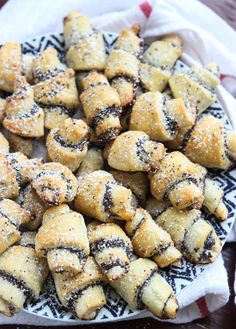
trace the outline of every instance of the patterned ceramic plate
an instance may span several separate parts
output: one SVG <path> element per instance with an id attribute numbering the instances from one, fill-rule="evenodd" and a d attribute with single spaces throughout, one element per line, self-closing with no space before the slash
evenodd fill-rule
<path id="1" fill-rule="evenodd" d="M 39 299 L 35 302 L 24 306 L 25 311 L 29 313 L 50 319 L 66 321 L 70 324 L 77 324 L 86 322 L 77 319 L 61 305 L 57 298 L 54 286 L 51 278 L 49 278 L 45 286 L 44 290 Z M 211 222 L 223 244 L 233 224 L 235 216 L 236 191 L 235 187 L 236 181 L 236 168 L 226 172 L 213 170 L 209 173 L 220 185 L 223 189 L 225 194 L 225 201 L 229 211 L 229 218 L 223 223 L 216 222 L 213 216 L 206 212 L 206 218 Z M 173 288 L 177 296 L 183 289 L 187 289 L 192 283 L 207 267 L 207 265 L 194 265 L 182 259 L 181 266 L 173 266 L 169 269 L 160 271 Z M 107 303 L 100 312 L 95 320 L 91 321 L 95 323 L 109 321 L 119 320 L 133 316 L 141 312 L 129 308 L 124 300 L 115 294 L 111 288 L 106 288 Z M 53 34 L 35 38 L 30 41 L 23 43 L 22 47 L 24 53 L 36 54 L 51 46 L 56 48 L 63 61 L 63 36 L 58 34 L 56 35 Z M 229 127 L 229 122 L 219 102 L 217 100 L 208 111 L 215 116 L 224 120 L 225 124 Z M 107 54 L 114 44 L 117 37 L 116 34 L 105 33 L 104 36 L 107 52 Z M 178 61 L 175 66 L 175 70 L 182 71 L 186 70 L 186 66 L 182 61 Z"/>

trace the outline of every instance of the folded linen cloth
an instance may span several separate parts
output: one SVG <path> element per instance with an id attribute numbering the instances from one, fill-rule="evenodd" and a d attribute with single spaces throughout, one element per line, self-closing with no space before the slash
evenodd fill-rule
<path id="1" fill-rule="evenodd" d="M 235 58 L 236 48 L 236 33 L 224 21 L 208 8 L 196 0 L 159 0 L 140 3 L 140 0 L 115 1 L 103 0 L 95 0 L 91 1 L 85 0 L 43 0 L 39 1 L 25 0 L 23 6 L 21 0 L 10 0 L 0 12 L 0 43 L 13 40 L 22 42 L 33 37 L 47 33 L 62 32 L 62 19 L 70 10 L 78 10 L 92 17 L 93 23 L 98 30 L 116 32 L 135 23 L 140 23 L 142 31 L 142 36 L 148 38 L 154 38 L 160 35 L 175 32 L 181 35 L 185 42 L 185 61 L 191 65 L 197 62 L 205 64 L 213 60 L 219 64 L 221 72 L 222 82 L 226 89 L 221 86 L 218 90 L 218 95 L 235 129 L 236 129 L 236 101 L 228 91 L 236 96 L 236 62 Z M 219 256 L 215 263 L 210 265 L 192 284 L 189 288 L 177 296 L 181 308 L 176 319 L 170 322 L 181 323 L 189 322 L 197 318 L 203 317 L 221 307 L 226 303 L 229 297 L 229 291 L 226 271 L 223 264 L 222 256 Z M 28 314 L 23 311 L 21 313 L 9 319 L 0 316 L 0 324 L 12 324 L 59 325 L 68 325 L 68 323 L 60 321 L 53 321 Z M 234 226 L 234 234 L 231 234 L 231 241 L 236 241 L 236 230 Z M 150 316 L 149 312 L 142 312 L 138 317 Z"/>

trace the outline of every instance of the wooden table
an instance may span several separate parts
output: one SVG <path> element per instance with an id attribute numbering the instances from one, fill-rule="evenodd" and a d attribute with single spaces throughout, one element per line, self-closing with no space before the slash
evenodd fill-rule
<path id="1" fill-rule="evenodd" d="M 234 302 L 234 290 L 233 286 L 234 282 L 234 275 L 236 260 L 236 243 L 232 243 L 230 244 L 226 244 L 223 249 L 223 256 L 228 275 L 229 284 L 231 293 L 229 301 L 225 306 L 203 319 L 197 320 L 191 323 L 180 325 L 171 324 L 159 322 L 150 318 L 134 320 L 130 320 L 114 323 L 80 326 L 73 328 L 100 329 L 236 329 L 236 308 Z M 200 0 L 212 8 L 219 15 L 227 21 L 232 27 L 236 29 L 236 0 Z M 32 329 L 36 327 L 28 326 L 19 325 L 21 326 L 11 325 L 13 326 L 6 325 L 0 327 L 10 329 Z M 0 0 L 0 7 L 7 1 L 5 0 Z M 49 329 L 58 328 L 54 326 L 55 327 L 47 327 Z M 44 329 L 45 327 L 40 327 Z"/>

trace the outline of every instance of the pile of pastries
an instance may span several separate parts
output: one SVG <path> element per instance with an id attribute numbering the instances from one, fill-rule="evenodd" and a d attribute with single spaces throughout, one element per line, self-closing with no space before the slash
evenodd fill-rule
<path id="1" fill-rule="evenodd" d="M 103 286 L 109 283 L 133 309 L 147 309 L 160 318 L 175 318 L 178 308 L 178 303 L 171 287 L 159 273 L 157 269 L 178 265 L 182 257 L 193 263 L 207 264 L 213 262 L 221 251 L 221 242 L 214 229 L 205 219 L 201 210 L 204 206 L 219 222 L 227 219 L 228 212 L 223 200 L 223 192 L 216 182 L 208 177 L 206 168 L 229 169 L 236 161 L 236 132 L 226 131 L 221 121 L 210 114 L 201 114 L 216 100 L 216 88 L 219 83 L 217 66 L 213 64 L 204 67 L 192 67 L 182 74 L 172 69 L 183 51 L 182 40 L 176 35 L 167 35 L 153 42 L 145 49 L 138 24 L 121 31 L 110 54 L 106 55 L 103 35 L 92 27 L 89 18 L 76 12 L 71 12 L 64 18 L 65 64 L 60 61 L 56 49 L 49 48 L 34 56 L 22 54 L 20 43 L 7 43 L 0 48 L 0 119 L 3 131 L 0 135 L 0 312 L 10 317 L 21 309 L 27 300 L 38 298 L 50 270 L 53 277 L 58 297 L 62 304 L 80 319 L 94 319 L 106 302 Z M 47 148 L 44 159 L 33 157 L 35 139 Z M 80 107 L 83 112 L 82 118 L 76 118 Z"/>

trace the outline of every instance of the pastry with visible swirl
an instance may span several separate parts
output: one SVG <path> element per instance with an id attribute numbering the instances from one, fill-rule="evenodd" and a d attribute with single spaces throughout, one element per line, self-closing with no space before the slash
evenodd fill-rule
<path id="1" fill-rule="evenodd" d="M 182 55 L 183 49 L 183 43 L 181 38 L 176 35 L 168 35 L 159 40 L 152 42 L 148 49 L 144 53 L 140 67 L 140 82 L 142 87 L 147 91 L 163 91 L 167 85 L 172 73 L 172 68 L 178 58 Z"/>
<path id="2" fill-rule="evenodd" d="M 104 70 L 106 61 L 105 45 L 102 33 L 95 31 L 90 22 L 89 18 L 80 14 L 79 12 L 70 12 L 64 19 L 64 33 L 66 56 L 66 61 L 68 66 L 76 71 L 84 71 L 95 70 L 100 71 Z"/>
<path id="3" fill-rule="evenodd" d="M 112 175 L 105 171 L 99 170 L 80 177 L 78 179 L 78 189 L 74 205 L 76 210 L 88 216 L 90 216 L 103 222 L 110 222 L 116 220 L 131 220 L 134 216 L 137 204 L 136 198 L 132 193 L 132 191 L 115 181 Z"/>
<path id="4" fill-rule="evenodd" d="M 96 221 L 88 225 L 88 234 L 91 252 L 102 271 L 107 276 L 109 281 L 113 281 L 121 278 L 124 274 L 128 272 L 129 268 L 130 260 L 133 254 L 133 250 L 132 245 L 130 240 L 121 227 L 114 223 L 103 223 Z"/>
<path id="5" fill-rule="evenodd" d="M 125 224 L 125 230 L 127 234 L 131 237 L 132 244 L 135 252 L 138 256 L 145 258 L 152 258 L 157 264 L 160 268 L 166 267 L 174 263 L 178 262 L 182 255 L 174 246 L 174 244 L 169 234 L 165 231 L 157 224 L 154 221 L 147 211 L 141 208 L 138 208 L 135 215 L 133 219 Z"/>
<path id="6" fill-rule="evenodd" d="M 32 181 L 32 186 L 36 191 L 38 195 L 42 200 L 50 205 L 59 205 L 63 203 L 67 203 L 72 201 L 76 194 L 78 184 L 76 178 L 68 168 L 64 166 L 59 163 L 52 162 L 43 164 L 36 169 L 33 176 Z"/>
<path id="7" fill-rule="evenodd" d="M 72 115 L 79 104 L 79 100 L 75 80 L 75 72 L 71 69 L 66 69 L 60 62 L 57 56 L 57 51 L 53 48 L 48 48 L 35 57 L 33 64 L 34 76 L 37 83 L 34 87 L 34 93 L 35 101 L 45 110 L 45 127 L 49 129 L 55 128 L 63 121 Z"/>
<path id="8" fill-rule="evenodd" d="M 111 81 L 111 85 L 116 89 L 118 93 L 120 98 L 123 111 L 127 110 L 132 105 L 136 95 L 136 91 L 139 80 L 139 60 L 142 54 L 143 40 L 139 36 L 140 30 L 140 26 L 136 24 L 131 27 L 132 28 L 122 30 L 115 44 L 114 49 L 110 52 L 107 63 L 106 67 L 105 72 L 106 77 Z"/>
<path id="9" fill-rule="evenodd" d="M 82 120 L 68 118 L 60 124 L 60 126 L 51 130 L 47 137 L 46 144 L 47 150 L 50 160 L 60 163 L 69 168 L 72 172 L 76 171 L 85 157 L 88 149 L 89 137 L 89 128 L 86 123 Z"/>
<path id="10" fill-rule="evenodd" d="M 36 236 L 35 247 L 36 252 L 39 257 L 46 257 L 51 272 L 60 273 L 67 276 L 73 276 L 83 271 L 83 267 L 89 254 L 89 243 L 87 235 L 87 229 L 82 215 L 72 210 L 66 205 L 57 206 L 49 208 L 45 213 L 43 217 L 43 222 Z"/>
<path id="11" fill-rule="evenodd" d="M 231 166 L 236 162 L 236 131 L 229 131 L 224 129 L 223 122 L 219 119 L 211 115 L 204 115 L 197 122 L 194 128 L 187 134 L 185 142 L 184 152 L 187 157 L 192 161 L 200 164 L 206 167 L 212 168 L 227 169 Z"/>
<path id="12" fill-rule="evenodd" d="M 158 169 L 160 161 L 165 155 L 165 148 L 163 144 L 150 140 L 148 135 L 146 133 L 139 131 L 128 131 L 118 136 L 112 145 L 109 152 L 108 159 L 108 164 L 113 168 L 118 170 L 134 172 L 132 171 L 139 171 L 154 172 Z"/>
<path id="13" fill-rule="evenodd" d="M 76 176 L 77 177 L 91 173 L 91 172 L 103 169 L 104 165 L 104 161 L 103 159 L 102 152 L 99 148 L 93 147 L 89 149 L 88 150 L 85 156 L 85 157 L 81 163 L 79 168 L 75 174 Z"/>
<path id="14" fill-rule="evenodd" d="M 217 75 L 219 70 L 215 63 L 209 63 L 205 68 L 199 67 L 192 67 L 188 69 L 186 73 L 175 72 L 169 81 L 170 88 L 175 98 L 181 97 L 185 102 L 190 102 L 191 106 L 196 107 L 199 114 L 206 110 L 210 106 L 213 104 L 216 99 L 216 88 L 220 82 L 220 81 Z"/>
<path id="15" fill-rule="evenodd" d="M 148 191 L 148 187 L 149 183 L 148 182 L 147 175 L 143 172 L 126 172 L 115 170 L 111 170 L 110 172 L 117 181 L 121 183 L 128 188 L 131 189 L 134 194 L 137 198 L 139 202 L 143 205 L 145 204 Z"/>
<path id="16" fill-rule="evenodd" d="M 20 240 L 21 235 L 19 229 L 20 226 L 30 221 L 30 215 L 14 201 L 7 199 L 0 199 L 0 228 L 1 226 L 0 235 L 0 254 L 1 254 L 12 245 L 16 242 Z"/>
<path id="17" fill-rule="evenodd" d="M 27 137 L 42 137 L 44 134 L 44 112 L 34 101 L 34 96 L 33 89 L 26 81 L 25 77 L 21 76 L 16 78 L 15 91 L 13 95 L 7 98 L 5 107 L 6 115 L 3 121 L 4 127 L 12 133 L 20 136 Z"/>
<path id="18" fill-rule="evenodd" d="M 130 130 L 141 131 L 145 132 L 152 140 L 165 142 L 174 140 L 180 131 L 182 132 L 191 129 L 195 122 L 195 114 L 192 110 L 187 108 L 181 98 L 167 100 L 164 95 L 158 92 L 147 92 L 138 97 L 132 109 L 129 128 Z"/>
<path id="19" fill-rule="evenodd" d="M 19 152 L 12 153 L 6 154 L 0 153 L 0 198 L 14 198 L 18 196 L 21 187 L 28 182 L 29 182 L 33 169 L 37 166 L 38 162 L 33 159 L 29 160 L 26 156 Z"/>
<path id="20" fill-rule="evenodd" d="M 221 249 L 221 242 L 214 229 L 203 217 L 201 211 L 196 209 L 193 209 L 189 211 L 180 211 L 172 207 L 170 207 L 158 216 L 155 219 L 156 223 L 169 233 L 175 245 L 180 251 L 186 259 L 193 263 L 202 264 L 212 263 L 220 253 Z"/>
<path id="21" fill-rule="evenodd" d="M 97 144 L 103 145 L 108 142 L 116 138 L 119 133 L 121 128 L 120 123 L 119 116 L 121 111 L 120 104 L 121 106 L 119 96 L 116 90 L 110 86 L 106 77 L 102 74 L 92 71 L 84 78 L 82 82 L 84 90 L 80 96 L 80 98 L 87 122 L 94 129 L 97 140 Z"/>
<path id="22" fill-rule="evenodd" d="M 19 43 L 9 42 L 5 44 L 0 48 L 0 89 L 10 93 L 14 92 L 15 88 L 15 79 L 22 74 L 22 59 L 21 46 Z"/>
<path id="23" fill-rule="evenodd" d="M 158 200 L 169 199 L 174 208 L 181 209 L 188 209 L 195 208 L 200 209 L 202 206 L 204 198 L 203 191 L 204 182 L 206 174 L 206 169 L 198 165 L 191 162 L 186 156 L 179 152 L 175 151 L 168 154 L 161 160 L 159 168 L 155 174 L 150 177 L 151 194 Z"/>
<path id="24" fill-rule="evenodd" d="M 23 308 L 24 303 L 28 299 L 38 299 L 42 288 L 48 273 L 48 267 L 45 259 L 37 257 L 34 247 L 33 241 L 30 243 L 26 243 L 23 232 L 22 241 L 23 239 L 23 245 L 12 246 L 0 256 L 0 313 L 1 313 L 7 316 L 12 316 Z"/>
<path id="25" fill-rule="evenodd" d="M 45 212 L 48 208 L 48 205 L 40 199 L 40 198 L 36 192 L 33 188 L 31 184 L 29 184 L 21 190 L 19 195 L 16 201 L 19 205 L 29 213 L 30 217 L 30 221 L 24 225 L 27 229 L 32 231 L 36 230 L 40 227 L 42 223 L 42 219 Z"/>
<path id="26" fill-rule="evenodd" d="M 62 305 L 68 309 L 77 317 L 84 320 L 90 320 L 94 319 L 97 315 L 99 311 L 106 303 L 106 298 L 103 289 L 102 285 L 106 280 L 98 265 L 95 261 L 93 257 L 89 256 L 84 266 L 84 269 L 82 273 L 80 273 L 73 277 L 66 277 L 61 274 L 57 273 L 53 273 L 54 280 L 57 294 Z"/>
<path id="27" fill-rule="evenodd" d="M 167 282 L 158 272 L 158 268 L 155 262 L 148 259 L 140 258 L 131 262 L 129 272 L 123 277 L 115 281 L 110 282 L 117 292 L 119 294 L 123 297 L 130 307 L 134 309 L 143 309 L 145 308 L 151 311 L 157 317 L 165 319 L 174 319 L 178 309 L 178 303 L 171 287 Z"/>

